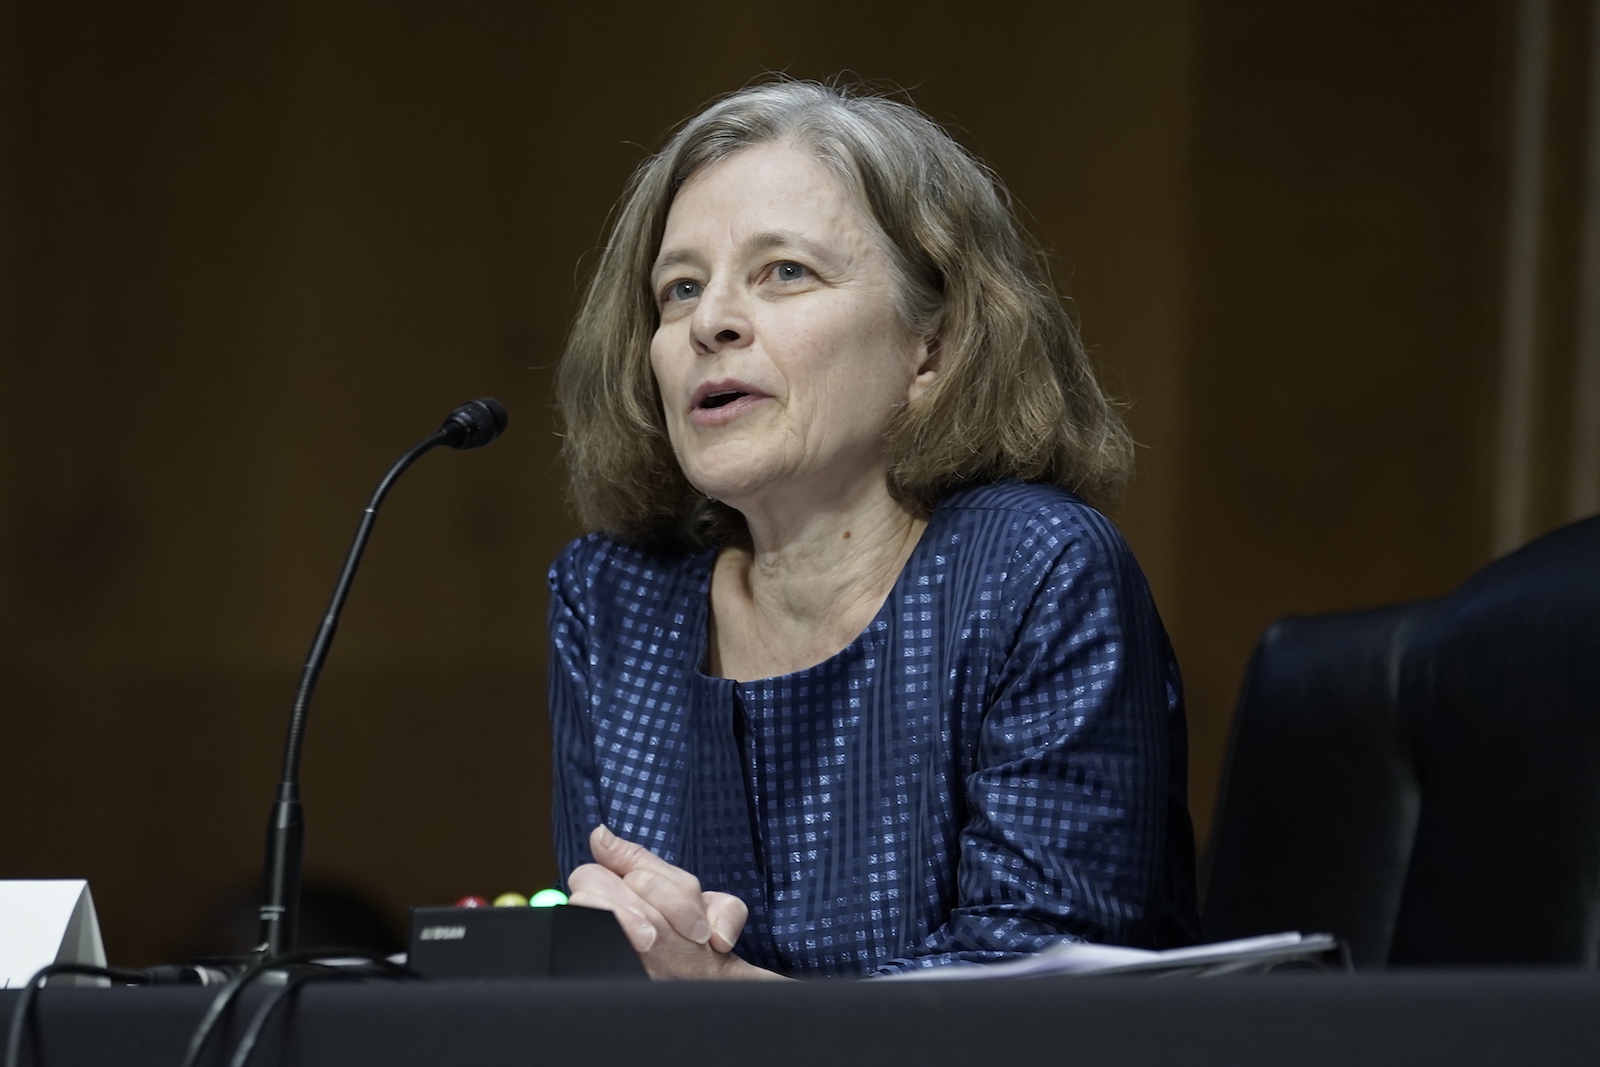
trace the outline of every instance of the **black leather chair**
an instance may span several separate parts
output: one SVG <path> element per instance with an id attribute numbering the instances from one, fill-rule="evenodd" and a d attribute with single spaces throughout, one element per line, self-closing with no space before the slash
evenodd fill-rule
<path id="1" fill-rule="evenodd" d="M 1358 967 L 1463 964 L 1595 964 L 1600 944 L 1600 521 L 1599 517 L 1569 525 L 1489 565 L 1446 597 L 1367 611 L 1282 620 L 1267 631 L 1256 649 L 1236 712 L 1222 796 L 1203 875 L 1202 927 L 1207 941 L 1292 929 L 1333 932 L 1346 942 Z"/>

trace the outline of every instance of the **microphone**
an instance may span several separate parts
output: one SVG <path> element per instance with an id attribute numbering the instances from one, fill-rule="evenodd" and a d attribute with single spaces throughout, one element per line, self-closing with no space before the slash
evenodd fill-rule
<path id="1" fill-rule="evenodd" d="M 282 776 L 268 822 L 258 954 L 268 961 L 280 958 L 294 951 L 300 895 L 304 827 L 298 785 L 300 759 L 309 704 L 379 508 L 393 483 L 418 457 L 441 445 L 463 450 L 482 447 L 494 441 L 506 428 L 508 417 L 505 408 L 495 399 L 481 398 L 461 405 L 447 417 L 439 429 L 404 453 L 381 480 L 364 511 L 330 603 L 310 649 L 297 690 L 286 742 Z"/>
<path id="2" fill-rule="evenodd" d="M 490 398 L 480 398 L 461 405 L 448 417 L 440 428 L 440 432 L 449 435 L 444 443 L 455 449 L 464 450 L 482 447 L 492 442 L 505 430 L 508 419 L 507 411 L 497 400 Z"/>

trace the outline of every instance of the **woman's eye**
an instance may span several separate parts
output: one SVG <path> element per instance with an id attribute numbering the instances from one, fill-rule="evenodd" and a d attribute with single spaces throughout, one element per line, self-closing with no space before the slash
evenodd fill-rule
<path id="1" fill-rule="evenodd" d="M 809 273 L 807 267 L 794 262 L 785 261 L 776 264 L 773 269 L 773 275 L 779 282 L 790 282 L 802 279 Z"/>
<path id="2" fill-rule="evenodd" d="M 691 300 L 701 294 L 701 283 L 688 280 L 679 280 L 670 284 L 665 291 L 664 300 L 668 302 Z"/>

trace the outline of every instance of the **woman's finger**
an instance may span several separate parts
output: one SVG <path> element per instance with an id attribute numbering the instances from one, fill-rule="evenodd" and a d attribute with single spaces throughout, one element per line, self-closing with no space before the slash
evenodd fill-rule
<path id="1" fill-rule="evenodd" d="M 699 881 L 692 874 L 664 861 L 640 845 L 617 838 L 602 824 L 591 833 L 591 848 L 597 863 L 619 876 L 632 891 L 662 914 L 675 932 L 696 944 L 707 944 L 712 932 L 706 913 Z"/>
<path id="2" fill-rule="evenodd" d="M 701 891 L 698 879 L 692 874 L 665 861 L 642 845 L 617 837 L 602 823 L 594 829 L 590 836 L 591 852 L 597 862 L 623 876 L 635 871 L 654 871 L 678 884 L 686 891 L 697 893 Z"/>
<path id="3" fill-rule="evenodd" d="M 707 915 L 711 930 L 710 946 L 723 953 L 731 952 L 737 942 L 748 919 L 748 907 L 741 899 L 733 895 L 719 892 L 708 892 L 703 894 Z"/>
<path id="4" fill-rule="evenodd" d="M 656 870 L 643 869 L 630 872 L 622 878 L 624 885 L 659 912 L 679 935 L 697 944 L 706 944 L 713 932 L 705 910 L 704 895 L 697 889 L 688 892 L 677 882 Z"/>

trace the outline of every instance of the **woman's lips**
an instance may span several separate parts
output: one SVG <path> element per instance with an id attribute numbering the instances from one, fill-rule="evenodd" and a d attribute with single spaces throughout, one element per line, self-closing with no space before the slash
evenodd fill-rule
<path id="1" fill-rule="evenodd" d="M 736 420 L 770 398 L 762 394 L 739 391 L 734 398 L 717 406 L 697 405 L 690 410 L 690 419 L 695 425 L 705 427 L 721 426 Z"/>
<path id="2" fill-rule="evenodd" d="M 739 418 L 761 402 L 770 397 L 747 383 L 732 379 L 707 382 L 696 389 L 691 399 L 690 418 L 695 425 L 711 427 L 724 425 Z"/>

